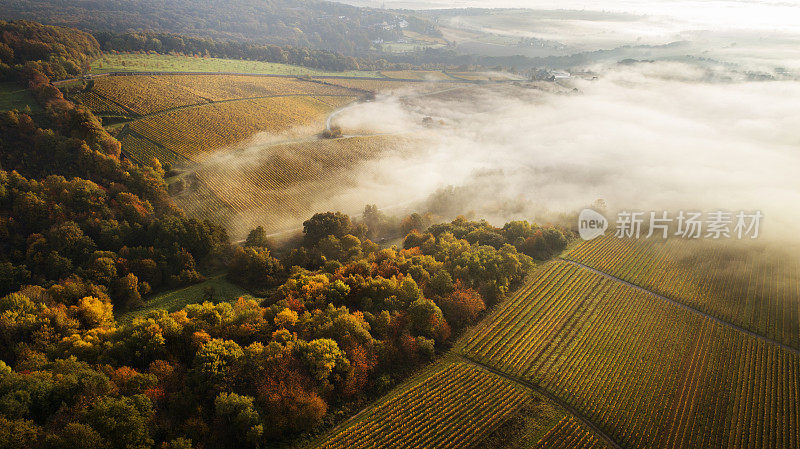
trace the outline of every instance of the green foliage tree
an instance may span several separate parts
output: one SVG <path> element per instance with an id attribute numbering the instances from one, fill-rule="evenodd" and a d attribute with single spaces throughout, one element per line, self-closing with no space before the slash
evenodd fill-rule
<path id="1" fill-rule="evenodd" d="M 229 265 L 228 277 L 234 282 L 255 290 L 260 291 L 279 285 L 284 280 L 285 272 L 281 262 L 270 256 L 270 251 L 263 247 L 255 246 L 253 247 L 237 248 L 234 252 Z"/>
<path id="2" fill-rule="evenodd" d="M 241 396 L 235 393 L 228 393 L 222 392 L 214 399 L 215 415 L 222 421 L 219 427 L 224 447 L 248 447 L 255 448 L 260 447 L 261 439 L 264 432 L 264 428 L 259 415 L 254 406 L 254 398 L 246 396 Z"/>
<path id="3" fill-rule="evenodd" d="M 44 447 L 51 449 L 107 449 L 111 447 L 109 443 L 95 430 L 90 426 L 75 422 L 67 424 L 57 433 L 47 435 Z"/>
<path id="4" fill-rule="evenodd" d="M 335 340 L 325 338 L 321 338 L 310 341 L 305 348 L 301 349 L 303 356 L 308 364 L 312 374 L 317 380 L 324 380 L 328 378 L 335 368 L 342 368 L 349 363 Z"/>
<path id="5" fill-rule="evenodd" d="M 194 363 L 194 369 L 198 379 L 199 384 L 205 392 L 220 387 L 224 384 L 228 371 L 244 354 L 242 349 L 235 341 L 216 338 L 204 344 L 197 352 Z"/>
<path id="6" fill-rule="evenodd" d="M 263 226 L 258 226 L 258 227 L 250 231 L 244 243 L 244 247 L 264 247 L 268 248 L 273 246 L 272 243 L 267 236 Z"/>
<path id="7" fill-rule="evenodd" d="M 103 397 L 96 401 L 87 414 L 87 420 L 90 424 L 109 444 L 112 449 L 149 449 L 154 443 L 149 433 L 149 421 L 153 412 L 150 400 L 145 395 L 135 395 L 131 397 Z"/>
<path id="8" fill-rule="evenodd" d="M 411 329 L 415 334 L 439 340 L 447 337 L 441 328 L 446 325 L 441 309 L 431 300 L 426 298 L 420 298 L 413 302 L 409 308 L 409 317 L 411 324 Z"/>
<path id="9" fill-rule="evenodd" d="M 310 219 L 303 223 L 304 231 L 304 241 L 307 247 L 314 246 L 322 239 L 329 236 L 333 236 L 339 239 L 351 232 L 353 226 L 349 217 L 341 212 L 326 212 L 316 214 Z"/>
<path id="10" fill-rule="evenodd" d="M 139 284 L 138 279 L 133 273 L 129 273 L 123 277 L 117 279 L 113 287 L 113 297 L 117 305 L 123 310 L 131 309 L 141 306 L 142 300 L 141 295 L 138 288 Z"/>

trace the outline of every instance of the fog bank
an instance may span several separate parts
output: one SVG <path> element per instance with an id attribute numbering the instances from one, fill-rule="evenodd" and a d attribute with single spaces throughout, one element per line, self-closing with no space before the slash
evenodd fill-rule
<path id="1" fill-rule="evenodd" d="M 336 118 L 343 127 L 386 129 L 424 133 L 433 140 L 426 149 L 412 157 L 393 155 L 368 164 L 358 171 L 357 188 L 348 190 L 346 196 L 363 198 L 362 202 L 390 206 L 418 198 L 417 207 L 471 211 L 499 222 L 513 218 L 544 219 L 570 213 L 600 198 L 607 202 L 611 210 L 762 210 L 765 236 L 800 236 L 799 215 L 793 206 L 800 203 L 800 150 L 800 113 L 795 104 L 800 95 L 800 81 L 738 81 L 722 72 L 680 63 L 661 62 L 595 68 L 601 75 L 598 80 L 572 80 L 561 89 L 508 86 L 488 87 L 420 98 L 410 103 L 387 97 L 346 110 Z M 428 115 L 438 123 L 433 130 L 420 125 Z M 436 195 L 437 206 L 429 201 L 430 194 L 449 186 L 453 188 Z M 442 202 L 446 200 L 456 204 L 448 209 Z"/>

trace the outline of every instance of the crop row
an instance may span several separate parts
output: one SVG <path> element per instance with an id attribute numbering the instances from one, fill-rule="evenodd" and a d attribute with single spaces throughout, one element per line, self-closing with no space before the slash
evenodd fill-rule
<path id="1" fill-rule="evenodd" d="M 445 448 L 468 447 L 478 442 L 493 430 L 530 397 L 527 391 L 493 374 L 467 363 L 451 363 L 439 369 L 410 388 L 367 411 L 367 415 L 332 435 L 319 446 L 323 448 L 345 448 L 349 449 L 382 447 L 405 448 Z"/>
<path id="2" fill-rule="evenodd" d="M 194 76 L 180 75 L 158 77 L 169 83 L 212 101 L 221 101 L 237 99 L 262 97 L 278 95 L 342 95 L 346 96 L 355 94 L 351 90 L 344 88 L 295 78 L 231 75 L 198 75 Z"/>
<path id="3" fill-rule="evenodd" d="M 202 220 L 208 220 L 212 222 L 225 227 L 231 231 L 236 223 L 236 213 L 230 205 L 220 198 L 199 179 L 190 175 L 184 178 L 182 183 L 183 187 L 181 191 L 173 194 L 172 197 L 176 203 L 188 216 Z M 246 229 L 241 232 L 247 232 L 250 229 Z"/>
<path id="4" fill-rule="evenodd" d="M 763 251 L 750 246 L 677 240 L 655 243 L 641 242 L 629 239 L 619 239 L 608 236 L 584 243 L 571 252 L 567 257 L 660 294 L 682 302 L 704 312 L 796 348 L 800 348 L 800 288 L 800 265 L 795 257 L 782 257 L 778 251 Z"/>
<path id="5" fill-rule="evenodd" d="M 324 103 L 318 99 L 304 96 L 288 96 L 208 104 L 166 112 L 133 122 L 130 126 L 134 131 L 176 153 L 197 162 L 208 156 L 214 150 L 237 143 L 250 137 L 260 131 L 276 134 L 286 133 L 297 128 L 312 127 L 315 131 L 322 128 L 326 115 L 334 108 L 352 101 L 354 97 L 330 97 Z"/>
<path id="6" fill-rule="evenodd" d="M 607 447 L 605 443 L 583 427 L 576 418 L 570 416 L 566 416 L 535 444 L 531 449 L 603 449 Z"/>
<path id="7" fill-rule="evenodd" d="M 225 158 L 210 160 L 198 171 L 198 175 L 219 195 L 237 209 L 243 211 L 255 209 L 280 207 L 278 203 L 288 206 L 295 203 L 306 203 L 323 188 L 328 196 L 334 191 L 348 187 L 347 177 L 336 176 L 337 173 L 354 169 L 362 162 L 402 148 L 410 143 L 410 139 L 397 136 L 370 136 L 366 137 L 354 137 L 330 140 L 313 140 L 268 146 L 268 151 L 253 152 L 245 157 L 237 158 L 232 162 Z"/>
<path id="8" fill-rule="evenodd" d="M 240 155 L 232 153 L 210 158 L 195 167 L 193 173 L 179 182 L 180 187 L 173 190 L 175 201 L 191 216 L 200 219 L 212 219 L 217 223 L 226 227 L 232 236 L 238 236 L 257 226 L 272 223 L 300 223 L 315 211 L 315 205 L 344 192 L 352 183 L 352 174 L 363 162 L 394 151 L 407 151 L 417 140 L 406 136 L 385 135 L 331 139 L 316 139 L 266 146 L 260 151 L 250 150 Z M 169 154 L 159 155 L 156 151 L 171 152 L 127 133 L 122 139 L 124 149 L 132 148 L 143 157 L 141 163 L 148 163 L 154 156 L 167 162 Z M 363 207 L 364 198 L 358 195 L 341 199 L 336 206 L 349 210 Z M 269 231 L 280 231 L 285 228 L 270 228 Z M 182 165 L 188 165 L 188 161 L 177 161 Z"/>
<path id="9" fill-rule="evenodd" d="M 329 95 L 346 96 L 357 95 L 351 90 L 343 87 L 293 78 L 254 76 L 224 75 L 131 75 L 129 76 L 114 76 L 97 78 L 90 92 L 82 93 L 78 97 L 86 97 L 96 105 L 101 105 L 117 103 L 139 115 L 148 115 L 174 108 L 213 102 L 283 95 Z M 86 104 L 96 112 L 106 112 L 105 109 L 96 109 Z"/>
<path id="10" fill-rule="evenodd" d="M 92 91 L 107 99 L 113 100 L 139 115 L 146 115 L 176 107 L 198 104 L 206 102 L 204 98 L 180 86 L 173 84 L 167 76 L 139 76 L 101 77 L 94 80 Z"/>
<path id="11" fill-rule="evenodd" d="M 168 164 L 175 165 L 189 163 L 187 159 L 148 140 L 129 133 L 120 138 L 120 142 L 125 153 L 138 163 L 147 165 L 151 162 L 153 158 L 157 158 L 162 164 Z"/>
<path id="12" fill-rule="evenodd" d="M 461 349 L 470 357 L 536 383 L 579 410 L 625 447 L 668 448 L 739 447 L 744 448 L 798 448 L 799 378 L 800 362 L 797 354 L 636 289 L 566 262 L 554 262 L 545 267 L 526 295 L 517 297 L 496 313 Z"/>
<path id="13" fill-rule="evenodd" d="M 85 91 L 77 94 L 72 97 L 74 101 L 85 106 L 95 113 L 102 114 L 124 115 L 128 115 L 130 112 L 114 102 L 102 97 L 93 91 Z"/>

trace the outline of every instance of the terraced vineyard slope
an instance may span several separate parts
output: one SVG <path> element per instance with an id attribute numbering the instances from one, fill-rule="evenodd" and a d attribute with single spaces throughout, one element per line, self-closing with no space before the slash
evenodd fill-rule
<path id="1" fill-rule="evenodd" d="M 528 389 L 469 363 L 444 361 L 398 388 L 386 398 L 361 413 L 318 442 L 319 448 L 367 448 L 382 447 L 405 448 L 447 448 L 482 447 L 484 440 L 491 437 L 519 413 L 530 413 L 529 404 L 546 401 Z M 539 404 L 551 410 L 549 414 L 525 416 L 537 436 L 535 441 L 522 441 L 520 447 L 538 447 L 542 444 L 571 444 L 581 442 L 582 446 L 574 445 L 568 447 L 606 448 L 599 439 L 584 428 L 573 418 L 550 404 Z"/>
<path id="2" fill-rule="evenodd" d="M 279 95 L 335 95 L 352 96 L 353 92 L 345 88 L 292 78 L 267 76 L 199 75 L 130 75 L 99 77 L 93 80 L 89 92 L 107 100 L 118 104 L 137 115 L 147 115 L 178 107 L 205 103 L 248 98 L 256 98 Z"/>
<path id="3" fill-rule="evenodd" d="M 148 117 L 131 123 L 130 129 L 145 138 L 179 155 L 198 163 L 220 148 L 238 143 L 261 131 L 278 134 L 307 127 L 309 133 L 323 129 L 327 114 L 335 108 L 355 100 L 355 97 L 320 98 L 311 96 L 286 96 L 207 104 L 200 106 L 175 110 Z"/>
<path id="4" fill-rule="evenodd" d="M 583 244 L 568 254 L 565 258 L 581 263 L 675 300 L 795 348 L 800 348 L 800 265 L 796 257 L 786 255 L 774 248 L 766 248 L 738 243 L 710 245 L 701 241 L 670 239 L 666 241 L 643 242 L 606 236 Z"/>
<path id="5" fill-rule="evenodd" d="M 149 163 L 154 156 L 163 163 L 185 166 L 198 162 L 220 148 L 236 144 L 259 132 L 281 134 L 291 131 L 305 135 L 312 135 L 321 131 L 330 112 L 363 96 L 365 92 L 309 79 L 272 76 L 226 75 L 131 75 L 98 77 L 88 82 L 83 89 L 72 93 L 72 99 L 87 106 L 96 113 L 125 123 L 118 136 L 126 155 L 141 163 Z"/>
<path id="6" fill-rule="evenodd" d="M 526 379 L 573 407 L 623 447 L 672 448 L 795 448 L 800 442 L 798 428 L 800 381 L 800 355 L 796 352 L 739 330 L 695 311 L 566 261 L 557 261 L 545 265 L 527 289 L 510 301 L 464 339 L 460 350 L 466 358 L 494 368 L 510 376 Z"/>
<path id="7" fill-rule="evenodd" d="M 230 153 L 207 160 L 193 174 L 199 182 L 205 184 L 213 194 L 224 200 L 234 213 L 227 222 L 229 228 L 255 226 L 262 223 L 284 222 L 288 219 L 300 221 L 314 212 L 314 205 L 320 202 L 320 194 L 329 199 L 336 194 L 354 186 L 353 171 L 357 171 L 361 163 L 392 153 L 407 153 L 419 144 L 418 139 L 399 135 L 374 135 L 303 141 L 265 145 L 261 151 L 248 149 L 246 154 Z M 349 207 L 355 210 L 363 207 L 360 197 Z M 257 214 L 259 222 L 249 222 L 247 217 Z"/>

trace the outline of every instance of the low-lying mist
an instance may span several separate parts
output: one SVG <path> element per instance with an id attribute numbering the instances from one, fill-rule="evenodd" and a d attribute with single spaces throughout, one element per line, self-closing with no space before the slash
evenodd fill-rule
<path id="1" fill-rule="evenodd" d="M 800 231 L 800 215 L 794 206 L 800 203 L 800 133 L 800 110 L 796 109 L 800 81 L 745 81 L 724 72 L 680 63 L 658 62 L 593 68 L 600 76 L 595 80 L 574 79 L 557 84 L 504 85 L 460 90 L 404 101 L 390 95 L 346 110 L 337 116 L 337 123 L 345 128 L 424 134 L 430 142 L 425 149 L 411 156 L 398 154 L 370 162 L 355 173 L 357 186 L 342 195 L 386 207 L 415 201 L 411 208 L 430 208 L 442 213 L 470 212 L 499 223 L 517 217 L 549 222 L 560 215 L 568 215 L 600 198 L 606 202 L 611 210 L 696 210 L 763 211 L 762 236 L 794 239 Z"/>

